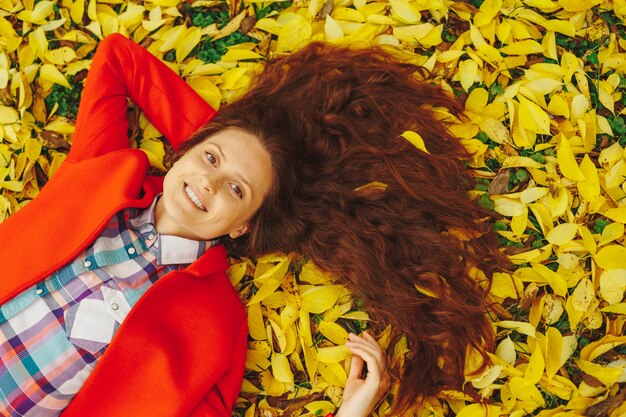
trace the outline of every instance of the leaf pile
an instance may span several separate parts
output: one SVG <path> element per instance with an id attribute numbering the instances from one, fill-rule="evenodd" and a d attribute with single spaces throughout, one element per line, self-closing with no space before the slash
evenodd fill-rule
<path id="1" fill-rule="evenodd" d="M 496 274 L 490 296 L 500 307 L 492 325 L 499 339 L 492 365 L 481 375 L 467 378 L 483 397 L 479 402 L 460 392 L 445 391 L 411 414 L 419 416 L 625 416 L 626 364 L 626 251 L 624 229 L 626 222 L 626 95 L 626 0 L 590 0 L 317 0 L 288 2 L 147 0 L 134 2 L 117 0 L 0 0 L 0 222 L 31 200 L 63 161 L 71 141 L 80 91 L 99 38 L 118 31 L 142 44 L 184 78 L 214 108 L 244 94 L 265 57 L 288 53 L 313 40 L 362 45 L 393 45 L 409 53 L 412 61 L 429 71 L 431 79 L 466 103 L 464 115 L 458 119 L 442 111 L 440 116 L 473 156 L 468 163 L 479 182 L 471 197 L 494 212 L 493 226 L 516 269 L 512 274 Z M 343 344 L 349 330 L 357 333 L 368 326 L 368 316 L 343 286 L 316 270 L 312 264 L 293 255 L 269 255 L 256 261 L 244 260 L 234 264 L 228 272 L 248 310 L 250 333 L 246 375 L 236 412 L 243 416 L 312 416 L 334 411 L 340 400 L 350 358 Z M 146 152 L 155 168 L 164 169 L 168 160 L 159 133 L 138 111 L 131 112 L 130 139 Z M 404 339 L 390 347 L 389 328 L 378 339 L 390 351 L 393 365 L 401 365 L 406 346 Z M 375 416 L 387 415 L 393 392 L 377 408 Z M 404 136 L 418 147 L 423 145 L 413 131 Z M 467 366 L 468 375 L 475 366 L 470 353 Z"/>

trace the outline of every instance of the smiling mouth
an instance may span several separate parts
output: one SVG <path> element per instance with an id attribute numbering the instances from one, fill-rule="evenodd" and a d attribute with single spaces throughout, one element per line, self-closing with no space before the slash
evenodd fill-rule
<path id="1" fill-rule="evenodd" d="M 189 186 L 185 184 L 185 191 L 187 195 L 190 199 L 195 205 L 197 207 L 201 210 L 206 211 L 206 209 L 202 203 L 197 195 L 193 192 Z"/>

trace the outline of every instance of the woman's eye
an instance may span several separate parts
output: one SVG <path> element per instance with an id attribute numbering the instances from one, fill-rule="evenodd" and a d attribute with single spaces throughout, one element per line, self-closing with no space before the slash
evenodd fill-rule
<path id="1" fill-rule="evenodd" d="M 243 193 L 240 187 L 239 186 L 235 184 L 231 184 L 231 188 L 236 195 L 241 199 L 243 197 Z"/>
<path id="2" fill-rule="evenodd" d="M 216 165 L 217 161 L 217 160 L 213 154 L 209 152 L 206 152 L 206 157 L 209 162 L 214 165 Z"/>

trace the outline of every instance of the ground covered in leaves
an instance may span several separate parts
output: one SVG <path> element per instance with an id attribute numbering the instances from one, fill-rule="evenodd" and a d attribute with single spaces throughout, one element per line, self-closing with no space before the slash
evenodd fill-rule
<path id="1" fill-rule="evenodd" d="M 482 376 L 467 378 L 482 396 L 481 402 L 451 390 L 429 400 L 414 416 L 626 416 L 626 301 L 626 252 L 624 230 L 626 219 L 626 124 L 624 120 L 626 81 L 626 1 L 574 0 L 316 0 L 296 2 L 140 0 L 0 0 L 0 222 L 30 201 L 61 164 L 70 145 L 82 84 L 99 38 L 118 31 L 144 45 L 190 83 L 214 108 L 243 94 L 265 57 L 291 52 L 311 40 L 368 45 L 390 44 L 412 53 L 413 61 L 428 70 L 431 78 L 465 103 L 465 116 L 451 121 L 450 127 L 473 155 L 469 163 L 479 182 L 471 197 L 494 211 L 493 224 L 504 250 L 517 269 L 511 274 L 497 274 L 490 294 L 500 307 L 492 325 L 499 338 L 492 365 Z M 301 258 L 272 254 L 256 261 L 237 261 L 228 272 L 249 312 L 250 336 L 246 376 L 236 410 L 240 416 L 323 415 L 338 406 L 349 360 L 344 343 L 348 331 L 359 332 L 368 326 L 368 315 L 343 287 Z M 131 112 L 130 139 L 148 154 L 155 169 L 163 169 L 170 161 L 157 132 L 137 110 Z M 379 336 L 397 365 L 406 350 L 402 340 L 391 347 L 388 329 Z M 385 416 L 394 397 L 392 392 L 375 412 Z"/>

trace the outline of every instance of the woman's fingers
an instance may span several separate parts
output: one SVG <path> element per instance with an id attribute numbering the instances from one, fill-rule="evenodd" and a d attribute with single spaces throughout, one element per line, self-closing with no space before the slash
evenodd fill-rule
<path id="1" fill-rule="evenodd" d="M 350 340 L 347 344 L 348 347 L 352 346 L 360 348 L 368 352 L 375 358 L 379 365 L 383 365 L 385 361 L 386 357 L 384 350 L 382 348 L 376 341 L 373 337 L 366 332 L 363 332 L 364 336 L 362 337 L 350 334 Z"/>
<path id="2" fill-rule="evenodd" d="M 370 335 L 366 330 L 362 336 L 358 336 L 352 333 L 351 332 L 349 336 L 351 341 L 361 343 L 365 346 L 371 348 L 372 352 L 377 352 L 384 353 L 382 348 L 374 338 L 374 337 Z"/>
<path id="3" fill-rule="evenodd" d="M 363 362 L 367 363 L 368 374 L 365 380 L 368 382 L 378 384 L 381 391 L 386 391 L 390 384 L 389 376 L 387 372 L 386 357 L 384 350 L 373 337 L 368 332 L 364 332 L 362 336 L 358 336 L 351 333 L 349 336 L 350 340 L 346 342 L 346 346 L 350 349 L 354 356 L 351 365 L 355 364 L 355 357 L 359 357 L 360 361 L 358 369 L 351 368 L 350 374 L 350 378 L 361 379 L 361 375 L 363 367 Z"/>
<path id="4" fill-rule="evenodd" d="M 387 391 L 390 386 L 385 354 L 382 348 L 371 335 L 365 332 L 361 337 L 354 334 L 349 334 L 349 339 L 345 342 L 352 354 L 351 366 L 345 389 L 341 407 L 337 415 L 342 417 L 346 416 L 361 417 L 368 416 Z M 364 379 L 362 375 L 365 364 L 367 364 L 367 375 Z"/>
<path id="5" fill-rule="evenodd" d="M 368 372 L 365 379 L 368 380 L 372 379 L 378 381 L 380 378 L 380 373 L 381 367 L 376 357 L 366 350 L 360 347 L 350 347 L 351 352 L 355 355 L 360 356 L 367 364 L 367 368 Z"/>
<path id="6" fill-rule="evenodd" d="M 363 371 L 363 367 L 365 362 L 361 357 L 357 355 L 353 355 L 351 360 L 350 371 L 348 378 L 351 379 L 360 379 Z"/>

